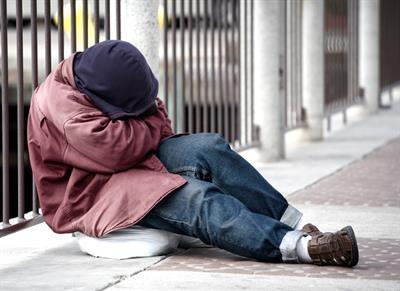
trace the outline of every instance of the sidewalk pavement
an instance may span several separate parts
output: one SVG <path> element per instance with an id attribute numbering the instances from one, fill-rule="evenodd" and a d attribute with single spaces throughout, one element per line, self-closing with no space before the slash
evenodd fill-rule
<path id="1" fill-rule="evenodd" d="M 289 152 L 287 159 L 280 162 L 268 164 L 253 163 L 269 181 L 287 196 L 289 200 L 324 231 L 333 231 L 348 224 L 353 225 L 359 242 L 360 254 L 360 264 L 353 269 L 307 265 L 268 264 L 243 258 L 215 248 L 182 250 L 174 255 L 118 261 L 94 258 L 80 253 L 75 239 L 69 235 L 54 235 L 43 223 L 0 239 L 0 290 L 198 290 L 264 290 L 268 289 L 307 290 L 400 290 L 400 229 L 397 225 L 400 217 L 400 104 L 396 103 L 392 110 L 386 110 L 334 133 L 322 142 L 305 144 Z"/>

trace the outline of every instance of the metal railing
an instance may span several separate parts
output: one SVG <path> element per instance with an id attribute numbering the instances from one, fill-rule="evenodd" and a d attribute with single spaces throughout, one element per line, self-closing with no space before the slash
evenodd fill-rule
<path id="1" fill-rule="evenodd" d="M 164 11 L 163 40 L 164 99 L 172 116 L 175 130 L 193 133 L 200 132 L 216 132 L 222 134 L 234 147 L 239 148 L 250 145 L 257 140 L 254 133 L 253 110 L 253 45 L 253 1 L 225 0 L 212 1 L 208 0 L 179 1 L 175 0 L 163 0 Z"/>
<path id="2" fill-rule="evenodd" d="M 166 102 L 176 131 L 198 132 L 203 131 L 222 133 L 237 150 L 256 144 L 257 136 L 254 125 L 253 100 L 253 1 L 227 0 L 192 0 L 188 1 L 164 0 L 164 20 L 161 65 L 163 69 L 160 78 L 160 95 Z M 26 140 L 26 125 L 31 93 L 63 58 L 76 51 L 82 50 L 102 40 L 121 38 L 121 27 L 121 0 L 115 0 L 45 0 L 41 1 L 1 0 L 0 13 L 1 37 L 1 73 L 2 141 L 1 145 L 2 161 L 2 190 L 0 206 L 0 237 L 22 228 L 42 221 L 36 192 L 29 163 Z"/>
<path id="3" fill-rule="evenodd" d="M 285 126 L 286 130 L 290 130 L 305 126 L 306 125 L 305 112 L 303 105 L 302 90 L 302 5 L 302 1 L 295 1 L 287 0 L 285 3 L 285 41 L 283 58 L 284 60 L 283 73 L 283 86 L 285 97 L 284 101 L 285 107 Z"/>
<path id="4" fill-rule="evenodd" d="M 0 12 L 1 36 L 1 99 L 2 115 L 1 119 L 2 137 L 1 149 L 2 155 L 2 177 L 1 181 L 2 187 L 0 214 L 2 218 L 0 225 L 0 237 L 22 228 L 42 221 L 39 211 L 39 206 L 28 158 L 26 139 L 26 125 L 31 93 L 64 56 L 85 48 L 94 43 L 110 38 L 111 34 L 110 20 L 115 19 L 113 37 L 119 39 L 121 34 L 120 19 L 120 0 L 113 1 L 112 8 L 116 14 L 110 15 L 111 8 L 110 1 L 88 0 L 77 1 L 49 0 L 39 1 L 35 0 L 27 1 L 18 0 L 14 1 L 1 0 Z M 80 20 L 84 24 L 78 27 Z"/>
<path id="5" fill-rule="evenodd" d="M 324 107 L 325 114 L 328 118 L 328 129 L 329 127 L 329 116 L 334 113 L 342 111 L 345 123 L 346 121 L 346 109 L 349 107 L 362 101 L 362 93 L 359 87 L 358 66 L 358 56 L 359 38 L 358 36 L 359 0 L 325 0 L 325 31 L 324 35 L 325 57 L 325 109 Z"/>
<path id="6" fill-rule="evenodd" d="M 380 88 L 381 92 L 380 97 L 380 106 L 390 105 L 393 101 L 393 95 L 392 88 L 400 84 L 400 2 L 395 0 L 387 0 L 383 1 L 380 1 L 380 72 Z M 385 92 L 389 93 L 389 104 L 383 104 L 382 96 Z"/>

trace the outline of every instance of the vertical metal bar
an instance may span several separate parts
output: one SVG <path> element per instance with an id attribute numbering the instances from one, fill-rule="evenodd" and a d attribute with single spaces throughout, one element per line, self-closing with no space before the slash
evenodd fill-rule
<path id="1" fill-rule="evenodd" d="M 347 105 L 347 95 L 345 89 L 346 89 L 345 84 L 345 77 L 347 70 L 346 65 L 345 67 L 347 57 L 346 52 L 344 49 L 344 41 L 346 40 L 347 36 L 345 35 L 344 22 L 346 21 L 347 17 L 346 8 L 345 10 L 345 5 L 348 1 L 343 1 L 339 3 L 340 7 L 340 12 L 342 17 L 339 20 L 339 26 L 340 30 L 339 31 L 339 36 L 341 40 L 342 38 L 342 43 L 340 47 L 341 53 L 342 56 L 340 60 L 341 74 L 341 78 L 339 79 L 342 93 L 341 95 L 341 99 L 342 107 L 348 106 Z"/>
<path id="2" fill-rule="evenodd" d="M 324 85 L 323 108 L 323 112 L 327 119 L 328 120 L 329 115 L 327 111 L 327 101 L 329 97 L 329 92 L 328 91 L 330 82 L 331 82 L 328 77 L 328 72 L 330 67 L 329 65 L 331 60 L 332 59 L 328 57 L 330 52 L 331 46 L 330 42 L 331 36 L 331 32 L 327 20 L 329 16 L 328 15 L 328 6 L 329 4 L 326 0 L 325 3 L 323 10 L 323 21 L 324 25 L 323 32 L 323 53 L 324 69 L 323 74 L 324 72 Z"/>
<path id="3" fill-rule="evenodd" d="M 216 83 L 215 76 L 215 2 L 211 0 L 211 13 L 210 26 L 211 33 L 210 31 L 211 37 L 211 100 L 210 104 L 211 110 L 211 121 L 210 119 L 211 127 L 211 132 L 215 132 L 216 131 L 215 106 Z"/>
<path id="4" fill-rule="evenodd" d="M 209 131 L 208 116 L 208 108 L 209 104 L 208 99 L 208 63 L 207 65 L 208 55 L 207 56 L 208 51 L 207 48 L 208 44 L 207 40 L 208 36 L 208 0 L 204 0 L 204 9 L 203 14 L 204 24 L 203 29 L 204 27 L 204 43 L 203 41 L 204 49 L 204 95 L 203 116 L 203 131 L 207 132 Z"/>
<path id="5" fill-rule="evenodd" d="M 292 121 L 292 127 L 296 126 L 297 116 L 297 106 L 298 104 L 297 93 L 297 44 L 298 46 L 297 40 L 298 32 L 299 34 L 298 27 L 296 21 L 297 11 L 297 7 L 296 2 L 293 3 L 292 16 L 292 22 L 294 27 L 293 42 L 293 47 L 292 51 L 293 57 L 293 88 L 293 94 Z"/>
<path id="6" fill-rule="evenodd" d="M 229 139 L 229 101 L 230 103 L 229 88 L 229 55 L 228 32 L 228 1 L 226 0 L 224 2 L 224 28 L 224 46 L 225 60 L 224 77 L 225 93 L 222 99 L 224 103 L 224 135 L 226 139 Z"/>
<path id="7" fill-rule="evenodd" d="M 31 24 L 31 60 L 32 80 L 32 92 L 34 91 L 38 84 L 38 75 L 37 46 L 37 0 L 31 0 L 30 10 L 31 12 L 30 18 Z"/>
<path id="8" fill-rule="evenodd" d="M 285 34 L 284 47 L 284 57 L 283 55 L 284 63 L 284 67 L 285 81 L 283 86 L 284 94 L 285 97 L 283 98 L 285 114 L 285 129 L 289 128 L 290 124 L 289 119 L 288 103 L 289 87 L 289 66 L 290 66 L 288 50 L 289 50 L 289 42 L 290 32 L 291 28 L 289 22 L 290 17 L 288 17 L 288 12 L 290 8 L 290 2 L 286 0 L 285 1 L 284 22 L 284 26 L 285 26 L 284 30 Z"/>
<path id="9" fill-rule="evenodd" d="M 58 45 L 58 61 L 61 62 L 64 58 L 64 27 L 63 8 L 63 0 L 58 0 Z"/>
<path id="10" fill-rule="evenodd" d="M 296 43 L 297 27 L 295 21 L 295 2 L 292 2 L 290 9 L 290 23 L 291 27 L 290 44 L 290 61 L 291 59 L 290 78 L 291 83 L 290 86 L 290 125 L 292 128 L 295 124 L 296 97 L 295 87 L 296 83 Z"/>
<path id="11" fill-rule="evenodd" d="M 168 1 L 164 0 L 164 32 L 163 30 L 164 38 L 164 99 L 166 107 L 168 108 L 169 101 L 168 98 L 168 84 L 169 80 L 168 73 L 169 60 L 168 55 Z"/>
<path id="12" fill-rule="evenodd" d="M 238 142 L 238 146 L 242 145 L 242 138 L 241 121 L 242 123 L 241 115 L 242 109 L 241 104 L 242 100 L 241 87 L 241 79 L 242 81 L 241 72 L 242 67 L 241 62 L 241 56 L 242 52 L 241 41 L 241 22 L 242 24 L 241 17 L 241 0 L 237 0 L 238 2 L 238 8 L 237 12 L 238 18 L 237 24 L 238 38 L 238 50 L 237 54 L 238 58 L 238 75 L 237 88 L 238 102 L 237 100 L 238 108 L 238 115 L 237 124 L 238 122 L 237 130 Z"/>
<path id="13" fill-rule="evenodd" d="M 119 41 L 121 38 L 121 7 L 120 0 L 115 0 L 116 2 L 116 37 Z"/>
<path id="14" fill-rule="evenodd" d="M 346 74 L 346 78 L 343 78 L 343 84 L 345 91 L 345 93 L 346 107 L 350 106 L 352 99 L 351 101 L 351 96 L 349 91 L 350 87 L 349 85 L 351 85 L 348 80 L 351 80 L 351 67 L 348 66 L 349 62 L 351 62 L 351 54 L 349 49 L 351 45 L 351 41 L 352 41 L 350 32 L 348 28 L 351 24 L 351 15 L 349 7 L 350 9 L 351 0 L 347 0 L 344 4 L 344 8 L 346 12 L 346 18 L 342 20 L 343 24 L 343 28 L 342 28 L 344 39 L 347 40 L 347 46 L 345 41 L 344 45 L 343 43 L 345 56 L 345 61 L 343 64 L 343 66 L 347 72 Z M 344 117 L 344 121 L 346 121 L 348 117 Z M 344 115 L 346 114 L 345 112 Z"/>
<path id="15" fill-rule="evenodd" d="M 303 24 L 302 26 L 303 20 L 303 16 L 302 3 L 299 3 L 299 25 L 300 29 L 299 44 L 299 49 L 298 47 L 299 52 L 298 56 L 299 56 L 299 103 L 299 110 L 300 120 L 299 118 L 300 123 L 304 123 L 303 108 L 303 81 L 302 83 L 303 75 L 303 57 L 302 59 L 303 51 L 303 42 L 302 38 L 303 32 Z"/>
<path id="16" fill-rule="evenodd" d="M 38 84 L 38 72 L 37 49 L 37 0 L 31 0 L 31 58 L 32 80 L 32 92 L 35 90 Z M 37 196 L 35 182 L 32 174 L 32 211 L 34 216 L 38 215 L 38 200 Z"/>
<path id="17" fill-rule="evenodd" d="M 95 36 L 95 43 L 98 43 L 100 38 L 100 25 L 99 8 L 99 0 L 94 0 L 94 18 Z M 119 4 L 119 1 L 118 2 Z"/>
<path id="18" fill-rule="evenodd" d="M 296 28 L 294 16 L 295 2 L 289 2 L 287 14 L 288 18 L 288 22 L 289 30 L 287 38 L 288 40 L 287 52 L 288 64 L 289 62 L 288 71 L 288 93 L 287 102 L 288 108 L 287 106 L 288 124 L 289 128 L 293 127 L 294 110 L 295 90 L 295 80 L 294 78 L 296 74 L 295 58 L 296 48 L 295 37 L 297 33 Z"/>
<path id="19" fill-rule="evenodd" d="M 244 142 L 246 146 L 248 143 L 248 62 L 247 64 L 248 58 L 248 30 L 247 26 L 248 22 L 247 17 L 248 12 L 247 11 L 247 7 L 248 3 L 246 1 L 244 4 L 244 80 L 244 87 L 245 85 L 244 92 L 244 113 L 245 111 L 244 121 L 245 125 L 244 126 L 245 131 L 244 136 Z"/>
<path id="20" fill-rule="evenodd" d="M 357 81 L 358 67 L 358 48 L 357 50 L 358 44 L 358 7 L 357 5 L 358 1 L 353 1 L 353 10 L 354 8 L 353 15 L 353 37 L 354 35 L 353 41 L 354 39 L 353 46 L 353 86 L 352 84 L 353 89 L 352 93 L 354 97 L 359 97 L 358 94 L 358 85 Z"/>
<path id="21" fill-rule="evenodd" d="M 8 93 L 8 56 L 7 23 L 7 0 L 2 0 L 1 3 L 0 21 L 1 23 L 1 60 L 2 84 L 1 88 L 2 92 L 2 161 L 2 180 L 3 184 L 2 187 L 3 217 L 2 219 L 3 227 L 9 225 L 9 126 Z"/>
<path id="22" fill-rule="evenodd" d="M 292 30 L 291 21 L 291 17 L 290 13 L 292 6 L 292 2 L 285 0 L 286 4 L 285 17 L 285 27 L 286 25 L 285 34 L 286 32 L 285 39 L 285 48 L 286 74 L 286 78 L 285 99 L 284 97 L 285 103 L 285 111 L 286 127 L 289 128 L 291 127 L 290 96 L 291 92 L 291 68 L 292 70 L 291 63 L 291 54 L 290 54 L 292 46 L 291 41 Z"/>
<path id="23" fill-rule="evenodd" d="M 354 6 L 353 4 L 354 12 L 353 26 L 354 39 L 353 50 L 354 62 L 353 67 L 354 65 L 353 82 L 353 96 L 355 96 L 359 97 L 358 92 L 358 84 L 357 80 L 358 72 L 358 12 L 359 14 L 358 7 L 358 1 L 354 1 Z"/>
<path id="24" fill-rule="evenodd" d="M 344 65 L 346 56 L 346 53 L 343 47 L 343 43 L 346 38 L 344 34 L 344 29 L 343 24 L 347 15 L 343 4 L 345 4 L 348 2 L 340 1 L 338 4 L 338 8 L 340 17 L 338 17 L 338 36 L 340 40 L 343 40 L 339 44 L 340 51 L 339 58 L 339 66 L 341 74 L 339 80 L 340 92 L 341 90 L 340 98 L 339 100 L 341 104 L 341 108 L 346 106 L 347 97 L 345 94 L 344 77 L 347 70 Z"/>
<path id="25" fill-rule="evenodd" d="M 184 7 L 185 9 L 184 1 L 181 1 L 180 10 L 180 27 L 181 41 L 180 45 L 181 49 L 181 99 L 180 110 L 182 127 L 181 126 L 182 130 L 186 124 L 185 111 L 186 97 L 186 93 L 185 88 L 186 90 L 185 82 L 186 84 L 185 71 L 185 18 Z"/>
<path id="26" fill-rule="evenodd" d="M 345 98 L 346 98 L 347 105 L 348 107 L 351 103 L 351 96 L 349 90 L 350 89 L 349 84 L 350 86 L 349 81 L 351 78 L 351 70 L 349 70 L 349 68 L 348 64 L 351 60 L 351 54 L 349 49 L 350 47 L 350 42 L 352 41 L 351 36 L 348 29 L 349 25 L 351 25 L 351 21 L 350 4 L 351 0 L 349 0 L 344 3 L 346 11 L 346 16 L 347 14 L 346 20 L 344 20 L 345 27 L 343 27 L 343 33 L 345 36 L 347 40 L 347 46 L 345 42 L 344 45 L 346 56 L 346 62 L 343 64 L 347 72 L 347 78 L 343 80 L 343 86 L 344 84 L 346 90 L 346 94 Z M 347 121 L 347 116 L 346 119 Z"/>
<path id="27" fill-rule="evenodd" d="M 230 53 L 228 39 L 228 1 L 226 0 L 224 2 L 224 42 L 225 64 L 225 72 L 224 76 L 225 94 L 223 99 L 224 101 L 224 135 L 226 139 L 229 139 L 229 115 L 230 91 L 229 84 L 230 86 L 229 77 L 229 63 Z"/>
<path id="28" fill-rule="evenodd" d="M 105 0 L 105 17 L 104 21 L 105 35 L 106 40 L 109 40 L 110 38 L 110 0 Z"/>
<path id="29" fill-rule="evenodd" d="M 336 69 L 336 73 L 338 70 L 340 73 L 339 58 L 339 50 L 340 52 L 338 45 L 339 32 L 338 23 L 338 4 L 339 3 L 335 2 L 334 7 L 334 37 L 335 41 L 334 58 L 334 68 Z M 337 73 L 333 75 L 334 77 L 334 82 L 336 89 L 333 95 L 332 104 L 334 104 L 335 105 L 338 95 L 340 99 L 340 84 L 338 79 L 338 75 Z"/>
<path id="30" fill-rule="evenodd" d="M 177 51 L 176 44 L 176 0 L 172 0 L 172 47 L 173 69 L 173 92 L 172 96 L 173 100 L 173 123 L 175 131 L 177 131 L 177 120 L 178 122 L 177 115 L 177 64 L 176 49 Z"/>
<path id="31" fill-rule="evenodd" d="M 296 127 L 300 125 L 301 121 L 301 67 L 301 53 L 300 55 L 301 49 L 301 36 L 302 32 L 301 27 L 301 16 L 300 18 L 301 10 L 301 2 L 296 2 L 296 16 L 295 14 L 296 20 L 297 33 L 296 42 L 296 121 L 295 125 Z"/>
<path id="32" fill-rule="evenodd" d="M 16 22 L 17 44 L 17 150 L 18 184 L 18 216 L 19 220 L 24 220 L 24 215 L 25 211 L 24 207 L 25 203 L 24 170 L 24 143 L 25 139 L 24 134 L 24 107 L 23 84 L 23 46 L 22 23 L 22 0 L 16 0 Z M 3 45 L 7 45 L 5 42 Z"/>
<path id="33" fill-rule="evenodd" d="M 201 114 L 200 116 L 201 108 L 201 74 L 200 65 L 201 67 L 200 58 L 200 0 L 197 0 L 196 3 L 196 57 L 197 79 L 197 85 L 196 90 L 197 88 L 196 103 L 196 132 L 200 132 L 201 130 Z"/>
<path id="34" fill-rule="evenodd" d="M 84 48 L 85 50 L 88 46 L 88 2 L 87 0 L 83 0 L 83 26 Z"/>
<path id="35" fill-rule="evenodd" d="M 45 0 L 45 67 L 46 75 L 48 75 L 51 71 L 51 36 L 50 9 L 50 0 Z"/>
<path id="36" fill-rule="evenodd" d="M 336 3 L 332 6 L 334 7 L 333 11 L 334 17 L 334 30 L 333 28 L 334 34 L 333 32 L 335 42 L 334 51 L 334 67 L 336 70 L 336 72 L 340 70 L 340 68 L 338 65 L 339 61 L 338 59 L 338 55 L 339 49 L 337 44 L 338 36 L 338 10 L 337 12 L 338 4 Z M 332 97 L 333 105 L 337 99 L 338 94 L 338 90 L 340 93 L 340 90 L 338 82 L 338 77 L 337 79 L 338 74 L 336 73 L 337 74 L 333 74 L 334 80 L 334 82 L 336 89 Z"/>
<path id="37" fill-rule="evenodd" d="M 192 5 L 193 1 L 189 1 L 189 20 L 188 24 L 189 36 L 189 93 L 188 114 L 188 132 L 193 133 L 193 96 L 194 91 L 193 88 L 193 9 Z"/>
<path id="38" fill-rule="evenodd" d="M 338 51 L 337 58 L 338 62 L 337 65 L 340 73 L 338 75 L 338 84 L 339 90 L 338 99 L 339 107 L 342 107 L 344 104 L 343 88 L 343 84 L 342 80 L 344 75 L 343 64 L 343 56 L 344 54 L 342 46 L 340 41 L 338 41 Z M 342 40 L 343 36 L 342 31 L 343 33 L 342 24 L 342 18 L 346 16 L 343 14 L 342 5 L 343 1 L 341 1 L 337 3 L 337 34 L 338 40 Z"/>
<path id="39" fill-rule="evenodd" d="M 334 10 L 329 6 L 327 1 L 325 6 L 324 4 L 324 21 L 325 25 L 324 32 L 325 51 L 324 53 L 325 57 L 324 62 L 325 60 L 325 66 L 324 70 L 325 75 L 324 92 L 325 90 L 324 103 L 324 112 L 328 112 L 327 123 L 327 129 L 330 130 L 330 121 L 328 109 L 328 104 L 332 93 L 330 89 L 331 85 L 335 86 L 334 79 L 332 74 L 329 73 L 332 68 L 332 64 L 334 63 L 333 54 L 332 56 L 334 45 L 333 47 L 334 32 L 332 28 L 333 19 L 329 25 L 328 19 Z"/>
<path id="40" fill-rule="evenodd" d="M 224 90 L 223 86 L 222 77 L 222 36 L 221 29 L 222 7 L 222 3 L 220 0 L 218 3 L 217 13 L 218 13 L 217 19 L 218 45 L 218 71 L 219 75 L 218 82 L 219 92 L 218 101 L 218 117 L 217 115 L 218 121 L 218 133 L 222 134 L 223 133 L 223 129 L 222 127 L 223 123 L 222 118 L 222 103 Z"/>
<path id="41" fill-rule="evenodd" d="M 346 29 L 345 29 L 348 39 L 348 44 L 346 47 L 347 54 L 348 54 L 346 67 L 348 72 L 346 83 L 347 83 L 347 98 L 349 103 L 353 102 L 352 88 L 353 82 L 353 56 L 352 52 L 353 42 L 353 19 L 352 10 L 353 12 L 352 6 L 353 2 L 354 1 L 351 0 L 347 1 L 348 19 L 346 23 Z"/>
<path id="42" fill-rule="evenodd" d="M 348 53 L 347 64 L 348 75 L 347 80 L 347 98 L 349 103 L 353 103 L 354 98 L 353 93 L 353 66 L 354 62 L 353 55 L 353 39 L 354 35 L 353 30 L 353 2 L 352 0 L 348 0 L 347 2 L 348 12 L 348 19 L 346 24 L 346 28 L 348 40 L 348 46 L 346 47 L 347 55 Z"/>
<path id="43" fill-rule="evenodd" d="M 355 95 L 356 93 L 358 97 L 359 95 L 359 53 L 358 55 L 359 49 L 359 5 L 359 1 L 356 1 L 356 10 L 355 29 L 356 37 L 355 54 L 356 58 L 355 69 L 356 70 L 355 77 Z"/>
<path id="44" fill-rule="evenodd" d="M 325 1 L 324 9 L 323 14 L 324 12 L 324 16 L 323 23 L 324 21 L 323 42 L 323 51 L 324 71 L 324 86 L 323 107 L 324 107 L 323 111 L 326 115 L 326 102 L 328 94 L 327 87 L 329 86 L 328 83 L 327 71 L 328 71 L 329 60 L 327 57 L 327 55 L 329 51 L 329 46 L 330 46 L 328 41 L 329 39 L 329 27 L 327 21 L 328 15 L 327 10 L 328 3 L 329 2 Z"/>
<path id="45" fill-rule="evenodd" d="M 250 27 L 250 127 L 251 125 L 250 130 L 251 130 L 250 135 L 251 141 L 254 141 L 254 1 L 250 1 L 250 22 L 251 20 Z"/>
<path id="46" fill-rule="evenodd" d="M 70 11 L 71 15 L 71 53 L 77 52 L 76 51 L 76 2 L 75 0 L 71 0 L 70 4 L 71 12 Z"/>
<path id="47" fill-rule="evenodd" d="M 236 19 L 235 14 L 235 1 L 232 1 L 231 12 L 231 22 L 229 27 L 231 34 L 230 48 L 230 52 L 231 60 L 230 58 L 231 72 L 231 81 L 230 86 L 232 89 L 230 98 L 231 102 L 230 127 L 230 137 L 231 143 L 234 143 L 235 139 L 235 131 L 236 133 L 235 126 L 235 106 L 236 102 L 235 77 L 235 66 L 236 62 L 235 47 L 235 26 L 234 24 Z"/>
<path id="48" fill-rule="evenodd" d="M 298 55 L 299 63 L 299 71 L 298 69 L 299 75 L 299 106 L 300 122 L 303 123 L 304 121 L 305 116 L 303 116 L 303 96 L 302 92 L 303 92 L 302 88 L 303 88 L 302 82 L 303 76 L 302 77 L 303 68 L 302 47 L 302 40 L 303 30 L 302 21 L 303 17 L 302 10 L 302 2 L 300 2 L 299 5 L 299 25 L 300 29 L 299 42 L 298 52 L 299 51 Z"/>

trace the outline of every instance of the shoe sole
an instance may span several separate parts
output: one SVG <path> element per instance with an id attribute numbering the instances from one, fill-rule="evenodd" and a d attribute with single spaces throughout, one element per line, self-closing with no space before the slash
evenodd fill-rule
<path id="1" fill-rule="evenodd" d="M 353 228 L 351 226 L 347 226 L 343 228 L 340 230 L 347 232 L 349 235 L 352 241 L 352 253 L 353 257 L 351 261 L 349 262 L 348 266 L 351 267 L 357 265 L 359 258 L 359 256 L 357 242 L 354 232 Z"/>

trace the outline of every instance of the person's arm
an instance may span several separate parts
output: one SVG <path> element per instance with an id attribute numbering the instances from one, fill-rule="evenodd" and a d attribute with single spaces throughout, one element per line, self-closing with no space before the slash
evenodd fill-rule
<path id="1" fill-rule="evenodd" d="M 142 161 L 148 153 L 156 150 L 162 137 L 162 132 L 165 126 L 165 120 L 160 112 L 142 119 L 117 120 L 113 121 L 100 112 L 92 112 L 88 113 L 81 113 L 68 120 L 64 125 L 64 131 L 67 142 L 78 154 L 82 155 L 82 164 L 85 159 L 89 159 L 91 164 L 98 164 L 100 168 L 110 172 L 116 172 L 125 170 L 131 168 Z M 79 159 L 74 159 L 74 163 L 79 162 Z"/>

